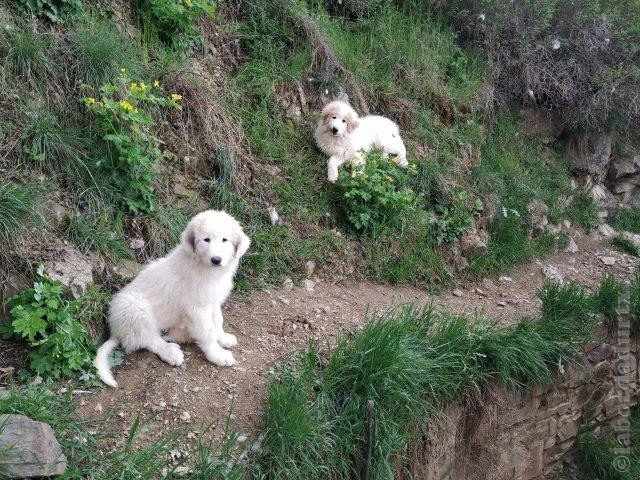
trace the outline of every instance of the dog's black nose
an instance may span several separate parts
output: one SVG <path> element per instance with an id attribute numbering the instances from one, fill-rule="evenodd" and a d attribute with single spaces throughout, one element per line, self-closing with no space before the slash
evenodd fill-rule
<path id="1" fill-rule="evenodd" d="M 221 257 L 217 256 L 215 256 L 211 258 L 211 263 L 214 265 L 220 265 L 222 260 Z"/>
<path id="2" fill-rule="evenodd" d="M 333 134 L 337 134 L 338 132 L 338 128 L 336 127 L 332 127 L 331 130 Z"/>

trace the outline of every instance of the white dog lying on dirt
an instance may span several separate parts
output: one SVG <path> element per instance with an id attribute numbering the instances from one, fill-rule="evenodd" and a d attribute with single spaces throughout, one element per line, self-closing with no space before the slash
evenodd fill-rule
<path id="1" fill-rule="evenodd" d="M 237 221 L 225 212 L 210 210 L 198 214 L 189 222 L 181 237 L 181 243 L 165 257 L 152 262 L 141 271 L 134 280 L 114 296 L 110 304 L 108 320 L 111 336 L 98 350 L 94 364 L 102 382 L 117 389 L 117 384 L 111 373 L 108 358 L 114 348 L 121 344 L 127 353 L 144 348 L 156 354 L 169 365 L 178 366 L 183 363 L 184 356 L 178 344 L 169 341 L 184 342 L 195 341 L 203 351 L 209 361 L 220 366 L 229 366 L 235 363 L 232 353 L 224 349 L 237 345 L 235 336 L 224 331 L 221 306 L 233 288 L 233 279 L 240 259 L 249 248 L 250 241 Z M 169 328 L 169 335 L 166 341 L 161 332 Z"/>
<path id="2" fill-rule="evenodd" d="M 380 116 L 370 116 L 360 117 L 348 103 L 339 100 L 328 103 L 323 109 L 315 134 L 316 143 L 321 150 L 330 156 L 328 163 L 328 179 L 331 183 L 338 179 L 338 168 L 353 157 L 359 150 L 368 151 L 373 147 L 381 148 L 385 153 L 397 156 L 397 163 L 404 168 L 408 165 L 405 146 L 401 138 L 398 125 L 390 119 Z"/>

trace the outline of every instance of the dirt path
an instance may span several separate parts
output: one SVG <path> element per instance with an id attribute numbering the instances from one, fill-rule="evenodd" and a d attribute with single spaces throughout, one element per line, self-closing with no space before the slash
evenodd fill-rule
<path id="1" fill-rule="evenodd" d="M 185 427 L 199 433 L 205 425 L 213 425 L 207 436 L 221 435 L 230 408 L 233 403 L 233 424 L 247 431 L 258 424 L 269 374 L 291 352 L 304 347 L 313 339 L 322 345 L 332 344 L 339 333 L 352 331 L 361 325 L 367 309 L 383 310 L 402 302 L 416 302 L 422 304 L 432 301 L 452 312 L 478 313 L 510 323 L 525 315 L 535 315 L 539 305 L 535 292 L 544 281 L 543 267 L 553 265 L 566 280 L 575 280 L 587 285 L 594 285 L 609 271 L 621 278 L 628 278 L 639 264 L 638 259 L 613 250 L 608 239 L 602 239 L 596 234 L 574 237 L 580 249 L 578 253 L 558 253 L 544 259 L 521 266 L 500 279 L 486 279 L 475 284 L 460 284 L 437 296 L 418 289 L 371 284 L 334 285 L 319 280 L 312 292 L 296 285 L 291 289 L 272 289 L 256 293 L 245 299 L 233 298 L 224 308 L 226 328 L 238 337 L 239 344 L 233 351 L 238 364 L 231 368 L 218 368 L 207 362 L 201 352 L 193 345 L 183 347 L 187 358 L 181 367 L 173 369 L 148 352 L 140 352 L 127 356 L 124 364 L 115 369 L 115 376 L 121 386 L 119 390 L 108 389 L 84 395 L 78 404 L 78 414 L 84 418 L 96 418 L 108 412 L 113 414 L 105 421 L 112 432 L 126 432 L 138 414 L 149 421 L 141 434 L 148 440 L 159 438 L 175 427 Z M 599 258 L 603 256 L 612 256 L 616 259 L 614 266 L 606 266 Z"/>

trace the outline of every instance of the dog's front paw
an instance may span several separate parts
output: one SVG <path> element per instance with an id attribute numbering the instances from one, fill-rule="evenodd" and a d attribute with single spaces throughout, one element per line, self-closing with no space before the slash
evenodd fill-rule
<path id="1" fill-rule="evenodd" d="M 236 362 L 231 352 L 218 347 L 217 349 L 208 351 L 206 354 L 207 359 L 212 363 L 218 366 L 233 366 Z"/>
<path id="2" fill-rule="evenodd" d="M 180 366 L 184 361 L 184 355 L 179 345 L 174 343 L 168 343 L 162 356 L 161 355 L 162 360 L 170 365 L 175 366 Z"/>
<path id="3" fill-rule="evenodd" d="M 218 344 L 222 347 L 225 348 L 229 348 L 233 347 L 237 345 L 237 339 L 233 334 L 225 333 L 227 332 L 222 332 L 218 340 Z"/>
<path id="4" fill-rule="evenodd" d="M 337 181 L 338 177 L 338 175 L 337 171 L 329 171 L 328 173 L 328 177 L 327 177 L 329 182 L 334 183 Z"/>

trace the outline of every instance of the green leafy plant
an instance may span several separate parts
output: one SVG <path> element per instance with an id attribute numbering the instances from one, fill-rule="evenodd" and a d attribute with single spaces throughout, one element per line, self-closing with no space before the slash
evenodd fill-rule
<path id="1" fill-rule="evenodd" d="M 457 189 L 451 193 L 450 203 L 436 203 L 434 207 L 435 215 L 431 223 L 433 241 L 437 244 L 454 242 L 462 235 L 471 230 L 474 224 L 474 215 L 482 209 L 482 205 L 479 199 L 473 199 L 469 193 L 461 189 Z"/>
<path id="2" fill-rule="evenodd" d="M 83 0 L 20 0 L 20 3 L 35 14 L 47 17 L 50 20 L 57 23 L 62 22 L 64 14 L 77 12 L 83 7 Z"/>
<path id="3" fill-rule="evenodd" d="M 148 27 L 152 28 L 163 43 L 173 47 L 184 47 L 195 42 L 198 38 L 194 25 L 205 14 L 213 19 L 216 12 L 216 3 L 211 0 L 136 0 L 132 3 L 138 14 Z"/>
<path id="4" fill-rule="evenodd" d="M 94 346 L 78 316 L 80 302 L 65 298 L 62 283 L 46 275 L 41 265 L 37 272 L 37 278 L 32 288 L 23 291 L 10 299 L 8 303 L 12 320 L 10 326 L 3 327 L 2 337 L 25 339 L 32 348 L 29 354 L 31 369 L 40 376 L 57 379 L 80 373 L 82 379 L 86 381 L 93 378 L 92 365 Z"/>
<path id="5" fill-rule="evenodd" d="M 380 151 L 375 150 L 368 153 L 359 153 L 340 170 L 336 184 L 342 192 L 346 217 L 349 222 L 356 230 L 365 231 L 381 231 L 394 229 L 400 227 L 404 220 L 417 212 L 420 196 L 407 186 L 409 178 L 416 173 L 414 167 L 405 169 L 398 166 L 395 162 Z"/>
<path id="6" fill-rule="evenodd" d="M 150 131 L 155 123 L 150 114 L 144 110 L 154 107 L 167 107 L 180 108 L 181 95 L 173 93 L 167 98 L 157 80 L 151 84 L 132 82 L 123 67 L 117 83 L 104 85 L 100 90 L 100 98 L 86 97 L 82 100 L 89 110 L 98 120 L 98 127 L 101 137 L 106 143 L 108 152 L 105 164 L 95 165 L 110 174 L 114 184 L 122 191 L 124 207 L 130 213 L 137 214 L 153 212 L 158 207 L 152 183 L 155 179 L 155 164 L 164 156 L 158 145 L 162 142 Z"/>

